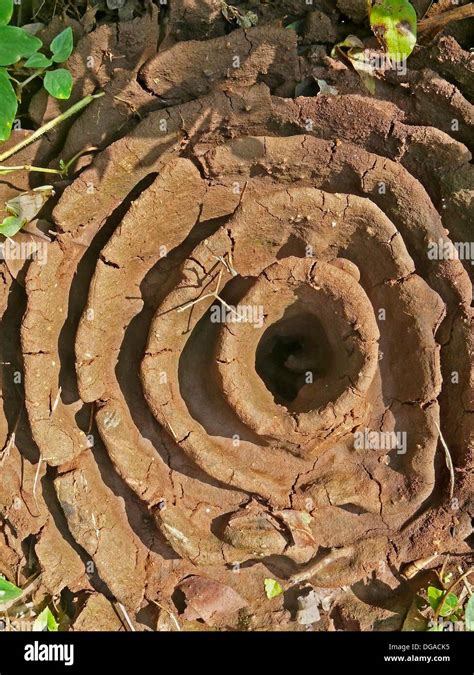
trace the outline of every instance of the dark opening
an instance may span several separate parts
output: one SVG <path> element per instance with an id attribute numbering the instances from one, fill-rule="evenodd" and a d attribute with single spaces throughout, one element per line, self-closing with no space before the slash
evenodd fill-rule
<path id="1" fill-rule="evenodd" d="M 256 352 L 256 370 L 273 396 L 276 403 L 293 409 L 292 403 L 297 399 L 299 393 L 306 384 L 310 389 L 315 381 L 328 373 L 332 363 L 332 350 L 324 329 L 320 321 L 314 314 L 308 312 L 283 318 L 266 330 L 261 339 Z M 311 409 L 311 401 L 307 401 L 307 409 Z"/>

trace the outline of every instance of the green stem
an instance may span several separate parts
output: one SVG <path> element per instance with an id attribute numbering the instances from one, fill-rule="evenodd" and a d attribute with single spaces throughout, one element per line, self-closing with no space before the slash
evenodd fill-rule
<path id="1" fill-rule="evenodd" d="M 42 75 L 44 73 L 44 69 L 40 70 L 38 70 L 25 80 L 19 84 L 20 90 L 20 91 L 28 84 L 37 77 Z"/>
<path id="2" fill-rule="evenodd" d="M 64 169 L 58 169 L 38 167 L 31 165 L 24 165 L 10 166 L 0 165 L 0 177 L 12 172 L 23 171 L 47 173 L 63 176 L 67 176 L 69 170 L 71 166 L 78 158 L 87 153 L 99 150 L 94 145 L 83 150 L 81 150 L 72 157 L 68 162 L 64 163 Z"/>
<path id="3" fill-rule="evenodd" d="M 49 131 L 57 126 L 63 121 L 72 116 L 90 104 L 96 99 L 105 95 L 105 92 L 101 92 L 94 95 L 88 95 L 76 103 L 63 113 L 38 129 L 34 132 L 30 136 L 0 155 L 0 163 L 1 163 L 24 148 L 37 140 Z"/>
<path id="4" fill-rule="evenodd" d="M 17 166 L 0 166 L 0 177 L 8 173 L 18 171 L 43 172 L 41 173 L 60 174 L 64 173 L 60 170 L 47 168 L 37 167 L 30 165 L 21 165 Z"/>

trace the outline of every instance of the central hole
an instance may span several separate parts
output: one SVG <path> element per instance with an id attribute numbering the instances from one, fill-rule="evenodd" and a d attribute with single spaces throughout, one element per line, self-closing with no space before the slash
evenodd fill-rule
<path id="1" fill-rule="evenodd" d="M 305 389 L 312 390 L 314 382 L 328 373 L 332 362 L 332 351 L 322 324 L 313 313 L 305 313 L 283 318 L 265 331 L 259 343 L 256 354 L 256 370 L 277 403 L 295 411 L 309 410 L 312 406 L 308 396 L 298 396 Z M 296 405 L 292 405 L 298 398 L 302 399 Z"/>

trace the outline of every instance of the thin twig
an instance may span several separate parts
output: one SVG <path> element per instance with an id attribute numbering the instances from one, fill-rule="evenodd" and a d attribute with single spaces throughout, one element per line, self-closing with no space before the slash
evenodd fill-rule
<path id="1" fill-rule="evenodd" d="M 27 146 L 34 142 L 68 118 L 74 115 L 94 101 L 96 99 L 105 95 L 105 92 L 99 92 L 98 94 L 88 95 L 76 103 L 63 113 L 58 116 L 35 131 L 30 136 L 0 155 L 0 163 L 1 163 Z"/>
<path id="2" fill-rule="evenodd" d="M 33 497 L 38 513 L 39 516 L 41 512 L 39 505 L 38 504 L 37 497 L 36 493 L 39 476 L 42 460 L 42 456 L 40 455 L 37 466 L 33 487 Z"/>
<path id="3" fill-rule="evenodd" d="M 55 400 L 51 408 L 50 416 L 52 416 L 56 410 L 58 406 L 60 399 L 62 391 L 62 387 L 60 386 L 57 393 Z"/>
<path id="4" fill-rule="evenodd" d="M 422 33 L 434 29 L 441 29 L 449 23 L 469 18 L 474 17 L 474 3 L 469 3 L 469 4 L 455 8 L 434 16 L 421 20 L 418 24 L 418 33 Z"/>
<path id="5" fill-rule="evenodd" d="M 451 455 L 449 449 L 439 426 L 435 420 L 435 425 L 438 431 L 440 441 L 443 447 L 445 452 L 446 464 L 450 474 L 450 499 L 452 499 L 454 492 L 455 481 L 454 468 Z"/>
<path id="6" fill-rule="evenodd" d="M 232 313 L 236 316 L 238 320 L 242 320 L 244 318 L 219 295 L 219 291 L 222 275 L 223 270 L 221 269 L 219 273 L 218 278 L 216 289 L 212 292 L 201 296 L 194 300 L 176 309 L 177 312 L 182 312 L 191 307 L 206 299 L 213 298 L 217 300 Z"/>
<path id="7" fill-rule="evenodd" d="M 19 424 L 23 410 L 24 402 L 22 400 L 22 404 L 18 413 L 14 426 L 12 433 L 11 433 L 5 446 L 0 452 L 0 467 L 10 454 L 11 450 L 15 443 L 16 438 L 16 434 Z"/>
<path id="8" fill-rule="evenodd" d="M 125 626 L 128 627 L 129 631 L 134 632 L 136 632 L 136 629 L 132 622 L 128 613 L 126 609 L 122 603 L 118 602 L 117 601 L 117 606 L 120 610 L 121 617 Z"/>

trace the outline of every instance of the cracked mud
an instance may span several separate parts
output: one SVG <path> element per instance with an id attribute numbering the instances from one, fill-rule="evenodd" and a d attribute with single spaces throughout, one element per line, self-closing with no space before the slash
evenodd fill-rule
<path id="1" fill-rule="evenodd" d="M 472 69 L 461 37 L 444 34 L 412 55 L 406 77 L 378 80 L 375 97 L 364 90 L 356 73 L 330 58 L 307 18 L 309 40 L 321 43 L 301 56 L 295 32 L 280 26 L 283 15 L 303 15 L 300 1 L 264 4 L 257 27 L 231 30 L 213 0 L 171 0 L 163 36 L 155 7 L 133 21 L 80 34 L 71 67 L 79 81 L 77 99 L 100 86 L 107 94 L 41 143 L 18 153 L 18 159 L 51 162 L 59 155 L 71 157 L 89 143 L 100 150 L 77 160 L 75 179 L 57 185 L 57 201 L 32 232 L 46 232 L 47 263 L 0 264 L 0 294 L 2 385 L 0 415 L 1 479 L 0 572 L 13 579 L 26 577 L 32 557 L 41 573 L 39 596 L 70 594 L 74 599 L 73 630 L 122 630 L 113 603 L 122 603 L 137 626 L 163 630 L 213 628 L 262 630 L 303 629 L 295 599 L 308 582 L 334 600 L 315 628 L 399 629 L 405 610 L 401 571 L 406 564 L 437 554 L 467 555 L 471 541 L 473 444 L 472 331 L 472 267 L 469 260 L 429 257 L 430 243 L 469 242 L 472 219 Z M 357 24 L 357 2 L 319 3 L 333 43 L 340 34 L 339 10 Z M 34 96 L 29 113 L 38 125 L 58 114 L 63 103 Z M 329 83 L 338 93 L 294 97 L 295 85 L 306 77 Z M 21 177 L 0 183 L 2 200 L 28 188 Z M 265 579 L 276 578 L 286 592 L 269 601 L 263 588 Z M 370 444 L 369 439 L 403 439 L 401 445 Z M 446 467 L 445 444 L 453 461 L 453 476 Z M 84 63 L 92 54 L 96 64 L 91 74 Z M 387 588 L 381 602 L 378 581 Z"/>

